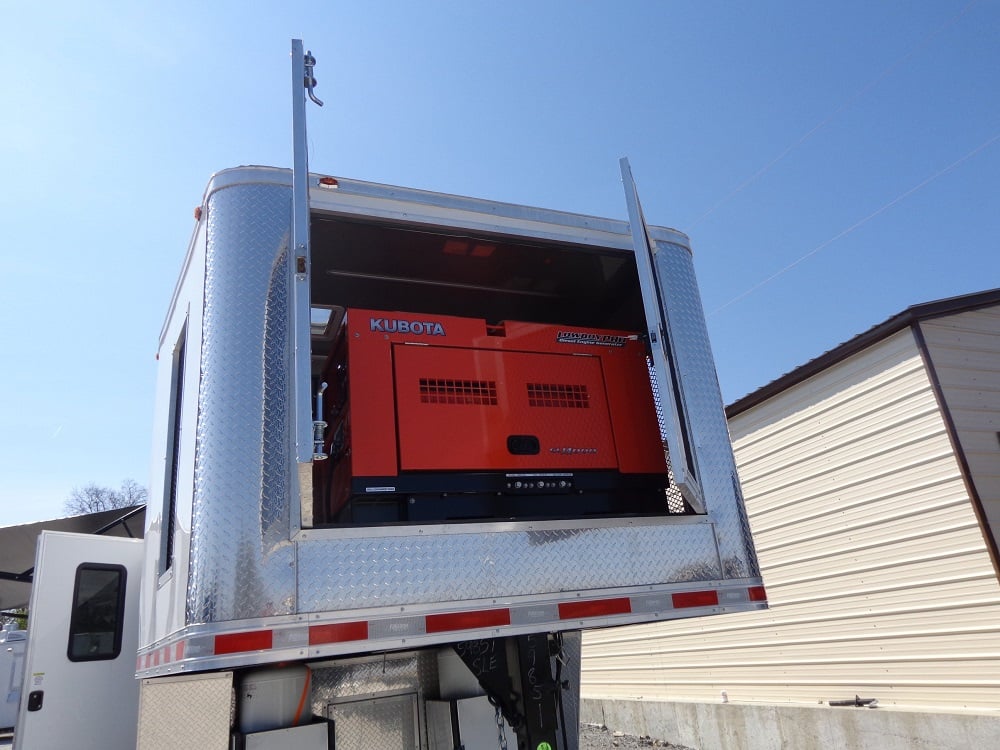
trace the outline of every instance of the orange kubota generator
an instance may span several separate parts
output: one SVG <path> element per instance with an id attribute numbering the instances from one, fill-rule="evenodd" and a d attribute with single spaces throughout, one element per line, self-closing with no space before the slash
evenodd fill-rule
<path id="1" fill-rule="evenodd" d="M 658 513 L 666 509 L 667 468 L 651 390 L 644 342 L 628 332 L 517 322 L 488 325 L 483 319 L 350 309 L 320 376 L 327 386 L 324 402 L 327 460 L 317 462 L 315 517 L 319 523 L 380 523 L 494 520 Z"/>

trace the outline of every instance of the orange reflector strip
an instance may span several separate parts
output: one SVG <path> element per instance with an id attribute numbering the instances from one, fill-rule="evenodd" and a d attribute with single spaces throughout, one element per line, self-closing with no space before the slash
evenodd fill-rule
<path id="1" fill-rule="evenodd" d="M 631 603 L 628 597 L 621 598 L 563 603 L 559 604 L 559 619 L 571 619 L 631 613 Z"/>
<path id="2" fill-rule="evenodd" d="M 766 591 L 764 586 L 757 586 L 748 588 L 749 597 L 750 601 L 766 601 L 767 599 Z"/>
<path id="3" fill-rule="evenodd" d="M 273 641 L 271 630 L 264 630 L 233 634 L 219 635 L 215 637 L 214 651 L 215 655 L 219 655 L 270 649 Z"/>
<path id="4" fill-rule="evenodd" d="M 511 625 L 510 609 L 499 609 L 432 615 L 426 616 L 426 633 L 434 633 Z"/>
<path id="5" fill-rule="evenodd" d="M 673 607 L 678 608 L 700 607 L 707 606 L 717 606 L 719 602 L 718 596 L 718 592 L 714 590 L 707 591 L 687 592 L 672 594 Z"/>
<path id="6" fill-rule="evenodd" d="M 452 239 L 447 239 L 442 250 L 445 254 L 456 255 L 460 255 L 465 256 L 468 252 L 469 242 L 464 240 Z"/>
<path id="7" fill-rule="evenodd" d="M 365 621 L 309 626 L 309 645 L 331 643 L 364 640 L 368 639 L 368 623 Z"/>

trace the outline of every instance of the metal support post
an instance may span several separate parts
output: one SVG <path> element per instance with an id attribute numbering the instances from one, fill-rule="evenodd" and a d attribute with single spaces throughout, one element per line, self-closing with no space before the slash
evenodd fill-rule
<path id="1" fill-rule="evenodd" d="M 518 738 L 518 750 L 566 750 L 565 733 L 560 721 L 563 686 L 554 677 L 551 664 L 554 642 L 548 634 L 532 634 L 512 637 L 461 642 L 454 645 L 455 651 L 476 677 L 492 703 L 498 707 Z"/>

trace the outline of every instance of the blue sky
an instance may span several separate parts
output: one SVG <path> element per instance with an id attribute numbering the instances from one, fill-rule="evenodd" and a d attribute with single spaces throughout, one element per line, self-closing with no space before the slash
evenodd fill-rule
<path id="1" fill-rule="evenodd" d="M 5 4 L 0 49 L 0 221 L 0 342 L 3 354 L 0 376 L 0 526 L 57 516 L 69 491 L 90 481 L 116 487 L 126 476 L 147 483 L 156 340 L 205 185 L 213 171 L 242 164 L 290 165 L 289 39 L 300 36 L 318 58 L 319 95 L 327 107 L 310 110 L 311 169 L 330 174 L 619 218 L 626 217 L 616 160 L 629 155 L 648 220 L 690 233 L 724 398 L 728 403 L 910 305 L 1000 286 L 1000 0 L 913 2 L 712 1 L 616 2 L 287 2 L 260 10 L 244 3 L 57 2 Z"/>

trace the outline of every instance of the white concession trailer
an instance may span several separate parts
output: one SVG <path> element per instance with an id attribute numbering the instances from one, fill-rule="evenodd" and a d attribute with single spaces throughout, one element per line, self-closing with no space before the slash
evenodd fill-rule
<path id="1" fill-rule="evenodd" d="M 23 679 L 23 672 L 26 643 L 26 632 L 15 628 L 11 623 L 0 628 L 0 730 L 5 730 L 13 727 L 16 719 Z"/>
<path id="2" fill-rule="evenodd" d="M 577 747 L 580 630 L 764 608 L 766 601 L 740 492 L 687 238 L 677 231 L 645 224 L 627 162 L 622 162 L 628 222 L 376 184 L 307 172 L 304 104 L 314 85 L 312 56 L 293 44 L 295 168 L 240 167 L 216 173 L 209 183 L 160 337 L 152 478 L 142 542 L 43 534 L 36 569 L 25 686 L 15 740 L 17 750 L 56 747 L 45 726 L 69 730 L 74 748 L 314 748 L 407 750 L 512 747 L 540 750 Z M 54 596 L 62 607 L 41 620 L 45 600 Z M 63 583 L 49 589 L 50 566 Z"/>

